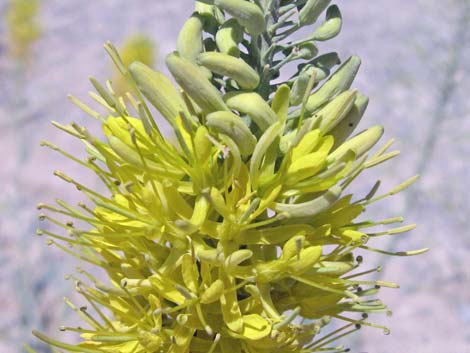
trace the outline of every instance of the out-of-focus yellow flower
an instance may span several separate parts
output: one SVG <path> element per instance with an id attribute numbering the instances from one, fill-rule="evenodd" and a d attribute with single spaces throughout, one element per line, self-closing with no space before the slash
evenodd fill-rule
<path id="1" fill-rule="evenodd" d="M 41 27 L 38 21 L 37 16 L 40 8 L 40 4 L 38 0 L 11 0 L 6 15 L 9 33 L 9 42 L 13 56 L 23 58 L 27 58 L 29 54 L 31 46 L 41 35 Z"/>
<path id="2" fill-rule="evenodd" d="M 132 62 L 137 61 L 141 62 L 148 66 L 153 67 L 155 63 L 155 50 L 156 50 L 154 42 L 148 37 L 142 34 L 134 34 L 125 40 L 120 50 L 120 55 L 123 63 L 127 68 Z M 113 86 L 118 96 L 125 96 L 127 92 L 133 91 L 128 82 L 117 70 L 113 82 Z"/>

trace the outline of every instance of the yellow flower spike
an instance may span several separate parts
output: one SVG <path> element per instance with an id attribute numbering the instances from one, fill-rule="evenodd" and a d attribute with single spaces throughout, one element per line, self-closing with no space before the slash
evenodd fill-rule
<path id="1" fill-rule="evenodd" d="M 357 330 L 354 325 L 378 326 L 358 316 L 391 311 L 379 299 L 379 286 L 397 288 L 398 284 L 364 278 L 382 268 L 362 268 L 367 251 L 394 256 L 413 256 L 428 250 L 391 252 L 366 245 L 368 238 L 404 233 L 414 228 L 413 224 L 395 227 L 387 225 L 404 222 L 402 217 L 357 221 L 372 203 L 408 188 L 418 177 L 413 177 L 384 194 L 376 196 L 380 182 L 374 183 L 365 197 L 343 193 L 366 170 L 394 158 L 399 152 L 388 151 L 391 141 L 367 156 L 384 132 L 381 126 L 371 127 L 348 139 L 363 115 L 369 99 L 350 87 L 361 60 L 352 56 L 323 83 L 330 69 L 339 62 L 336 54 L 320 55 L 286 81 L 281 80 L 283 66 L 318 50 L 311 40 L 283 42 L 302 25 L 287 21 L 286 7 L 314 22 L 328 2 L 308 1 L 305 7 L 297 8 L 287 1 L 273 2 L 268 9 L 240 0 L 205 0 L 196 3 L 196 13 L 186 23 L 178 38 L 178 53 L 170 54 L 165 61 L 182 90 L 176 88 L 168 77 L 140 63 L 130 63 L 109 42 L 104 46 L 120 73 L 129 81 L 131 90 L 124 99 L 108 80 L 105 87 L 91 79 L 97 92 L 89 95 L 107 112 L 102 115 L 72 97 L 79 108 L 102 123 L 104 141 L 77 123 L 52 125 L 83 142 L 88 156 L 84 161 L 46 141 L 41 144 L 95 172 L 108 190 L 100 193 L 58 170 L 53 174 L 77 188 L 87 199 L 76 207 L 59 198 L 54 205 L 40 204 L 40 220 L 70 234 L 69 238 L 43 226 L 37 233 L 48 237 L 48 243 L 103 270 L 105 278 L 99 281 L 92 274 L 79 269 L 85 281 L 69 275 L 90 308 L 66 302 L 88 327 L 60 329 L 81 335 L 76 346 L 36 335 L 48 344 L 67 351 L 140 353 L 151 352 L 195 353 L 307 353 L 346 350 L 331 346 L 335 340 Z M 149 110 L 143 97 L 172 125 L 175 142 L 159 134 L 158 118 Z M 339 9 L 330 6 L 326 24 L 334 23 L 334 35 L 338 34 Z M 346 325 L 323 333 L 332 319 L 346 321 Z M 357 250 L 366 254 L 356 257 Z"/>

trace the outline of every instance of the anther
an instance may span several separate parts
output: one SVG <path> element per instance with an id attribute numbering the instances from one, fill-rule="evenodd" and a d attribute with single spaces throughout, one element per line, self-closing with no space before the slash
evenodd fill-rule
<path id="1" fill-rule="evenodd" d="M 178 316 L 177 314 L 176 321 L 177 321 L 179 325 L 183 326 L 187 324 L 188 320 L 188 315 L 184 314 L 179 314 Z"/>
<path id="2" fill-rule="evenodd" d="M 133 185 L 134 187 L 134 182 L 130 181 L 126 182 L 124 185 L 124 189 L 125 187 L 126 191 L 130 193 L 132 190 Z"/>
<path id="3" fill-rule="evenodd" d="M 207 325 L 204 328 L 205 332 L 210 336 L 213 336 L 214 333 L 211 327 Z"/>
<path id="4" fill-rule="evenodd" d="M 133 144 L 136 145 L 137 143 L 136 135 L 135 130 L 135 128 L 129 125 L 128 128 L 131 138 Z"/>
<path id="5" fill-rule="evenodd" d="M 303 238 L 297 238 L 295 242 L 296 243 L 297 259 L 300 260 L 300 253 L 302 249 Z"/>
<path id="6" fill-rule="evenodd" d="M 182 286 L 178 284 L 176 284 L 175 287 L 185 298 L 189 300 L 194 299 L 194 298 L 193 294 L 188 291 L 187 289 Z"/>
<path id="7" fill-rule="evenodd" d="M 179 228 L 182 229 L 186 229 L 190 226 L 190 222 L 186 220 L 180 219 L 179 219 L 175 221 L 175 225 Z"/>

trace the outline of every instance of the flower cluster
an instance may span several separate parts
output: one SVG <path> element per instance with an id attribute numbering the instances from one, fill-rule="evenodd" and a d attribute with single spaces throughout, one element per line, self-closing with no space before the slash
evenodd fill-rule
<path id="1" fill-rule="evenodd" d="M 83 278 L 76 278 L 76 289 L 89 304 L 79 308 L 66 299 L 67 304 L 86 322 L 88 327 L 64 327 L 60 329 L 80 333 L 82 341 L 75 345 L 63 343 L 34 332 L 40 338 L 54 346 L 73 352 L 267 353 L 348 351 L 340 347 L 330 348 L 333 341 L 365 325 L 380 327 L 368 321 L 368 314 L 390 311 L 377 297 L 381 287 L 398 287 L 394 283 L 358 279 L 378 269 L 361 270 L 362 256 L 354 257 L 357 250 L 385 252 L 367 245 L 369 238 L 408 231 L 415 225 L 389 228 L 385 225 L 403 222 L 401 217 L 379 220 L 357 220 L 370 204 L 402 190 L 416 180 L 416 176 L 378 197 L 379 182 L 364 197 L 353 197 L 347 188 L 364 171 L 396 156 L 398 151 L 388 152 L 391 141 L 371 153 L 384 131 L 376 125 L 350 137 L 361 119 L 369 99 L 350 88 L 361 61 L 355 56 L 349 58 L 330 76 L 330 69 L 339 62 L 336 54 L 317 55 L 315 42 L 336 36 L 342 24 L 339 9 L 327 1 L 278 1 L 208 0 L 196 3 L 196 10 L 183 27 L 178 38 L 177 51 L 167 56 L 166 64 L 178 86 L 163 74 L 137 61 L 126 67 L 110 42 L 105 47 L 118 68 L 133 88 L 127 103 L 115 94 L 109 81 L 106 89 L 92 78 L 92 83 L 99 94 L 91 94 L 109 112 L 106 118 L 72 97 L 77 106 L 101 121 L 107 140 L 101 140 L 79 124 L 55 125 L 83 142 L 90 157 L 83 161 L 47 141 L 43 143 L 95 172 L 109 191 L 103 195 L 57 170 L 55 175 L 78 188 L 90 201 L 75 206 L 58 199 L 56 205 L 39 204 L 39 208 L 59 215 L 58 219 L 43 213 L 40 218 L 69 233 L 69 237 L 58 234 L 50 227 L 37 231 L 49 237 L 49 243 L 105 271 L 110 280 L 106 284 L 84 270 L 79 271 Z M 285 43 L 287 36 L 303 26 L 313 24 L 327 7 L 326 19 L 308 39 Z M 274 84 L 281 68 L 295 60 L 304 61 L 291 79 Z M 156 109 L 172 128 L 174 138 L 164 138 L 151 110 Z M 324 335 L 323 328 L 333 318 L 345 323 Z M 388 254 L 404 256 L 422 253 L 425 249 Z M 79 222 L 61 220 L 64 216 Z"/>

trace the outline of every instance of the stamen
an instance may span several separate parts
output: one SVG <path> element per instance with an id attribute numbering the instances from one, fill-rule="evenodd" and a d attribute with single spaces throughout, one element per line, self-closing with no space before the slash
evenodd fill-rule
<path id="1" fill-rule="evenodd" d="M 382 269 L 382 267 L 380 266 L 377 267 L 372 269 L 357 273 L 341 278 L 346 280 L 348 279 L 357 277 L 362 276 L 375 272 L 380 272 Z"/>
<path id="2" fill-rule="evenodd" d="M 116 67 L 123 76 L 126 76 L 128 73 L 127 69 L 124 64 L 117 50 L 114 46 L 110 41 L 106 41 L 106 42 L 103 46 L 106 51 L 116 66 Z"/>
<path id="3" fill-rule="evenodd" d="M 400 153 L 400 151 L 393 151 L 375 158 L 373 158 L 369 160 L 364 164 L 364 168 L 368 169 L 369 168 L 376 166 L 389 160 L 399 155 Z"/>
<path id="4" fill-rule="evenodd" d="M 220 333 L 217 333 L 211 346 L 208 352 L 209 353 L 214 353 L 215 349 L 217 345 L 220 340 L 221 336 Z"/>
<path id="5" fill-rule="evenodd" d="M 393 138 L 386 143 L 386 144 L 377 150 L 375 154 L 372 157 L 374 158 L 380 156 L 394 143 L 395 139 Z"/>
<path id="6" fill-rule="evenodd" d="M 301 307 L 297 307 L 287 316 L 280 322 L 272 326 L 272 327 L 274 330 L 278 330 L 290 324 L 299 314 L 301 310 Z"/>
<path id="7" fill-rule="evenodd" d="M 428 248 L 424 248 L 416 250 L 392 252 L 375 248 L 370 247 L 368 246 L 362 245 L 361 248 L 367 250 L 383 254 L 394 256 L 412 256 L 419 255 L 425 253 L 431 249 Z"/>
<path id="8" fill-rule="evenodd" d="M 308 280 L 301 277 L 296 276 L 292 276 L 290 277 L 300 282 L 311 286 L 319 289 L 333 293 L 340 294 L 348 297 L 354 300 L 355 301 L 359 301 L 359 297 L 350 291 L 348 290 L 343 290 L 343 291 L 335 289 L 325 286 L 319 284 L 313 281 Z"/>
<path id="9" fill-rule="evenodd" d="M 88 106 L 75 97 L 69 94 L 67 97 L 70 101 L 80 109 L 87 114 L 100 121 L 104 123 L 105 119 L 97 112 L 88 107 Z"/>
<path id="10" fill-rule="evenodd" d="M 71 125 L 63 125 L 55 121 L 52 121 L 51 124 L 57 128 L 75 137 L 80 139 L 84 139 L 85 137 L 82 135 L 84 134 L 79 133 L 74 129 L 73 129 Z"/>
<path id="11" fill-rule="evenodd" d="M 78 291 L 91 305 L 93 308 L 104 322 L 105 322 L 107 326 L 105 326 L 115 332 L 117 332 L 117 331 L 110 319 L 107 317 L 95 303 L 93 299 L 94 297 L 83 290 L 82 287 L 85 287 L 85 290 L 89 291 L 89 287 L 88 286 L 84 286 L 80 283 L 77 283 Z M 90 316 L 91 319 L 97 322 L 94 318 Z"/>
<path id="12" fill-rule="evenodd" d="M 85 256 L 79 253 L 76 253 L 56 242 L 51 239 L 48 240 L 48 245 L 54 245 L 73 256 L 81 260 L 88 262 L 97 266 L 105 268 L 107 265 L 107 263 L 101 262 L 102 261 L 92 259 Z"/>
<path id="13" fill-rule="evenodd" d="M 93 349 L 82 347 L 84 346 L 77 346 L 69 344 L 54 340 L 35 330 L 31 332 L 38 338 L 44 342 L 53 346 L 64 349 L 74 352 L 93 353 L 99 353 L 102 351 Z"/>
<path id="14" fill-rule="evenodd" d="M 418 180 L 420 176 L 416 175 L 412 177 L 401 183 L 397 186 L 387 193 L 372 199 L 365 203 L 367 205 L 376 202 L 385 198 L 396 194 L 404 190 L 414 183 L 414 182 Z"/>
<path id="15" fill-rule="evenodd" d="M 358 321 L 339 315 L 331 315 L 339 319 L 350 322 L 354 324 L 359 323 L 366 326 L 382 329 L 384 332 L 384 333 L 388 335 L 390 333 L 390 329 L 384 326 L 379 325 L 368 322 L 362 320 Z"/>
<path id="16" fill-rule="evenodd" d="M 385 235 L 394 235 L 404 233 L 412 230 L 416 228 L 416 224 L 412 224 L 408 225 L 391 229 L 381 232 L 372 233 L 368 233 L 368 235 L 373 237 Z"/>
<path id="17" fill-rule="evenodd" d="M 74 311 L 86 322 L 92 327 L 96 330 L 103 330 L 103 326 L 90 315 L 86 312 L 83 311 L 78 308 L 71 302 L 69 298 L 65 297 L 64 302 Z"/>
<path id="18" fill-rule="evenodd" d="M 320 348 L 322 346 L 317 346 L 321 343 L 328 340 L 331 337 L 355 325 L 352 323 L 341 327 L 330 333 L 324 336 L 318 340 L 313 342 L 303 348 L 308 349 L 314 347 Z"/>

